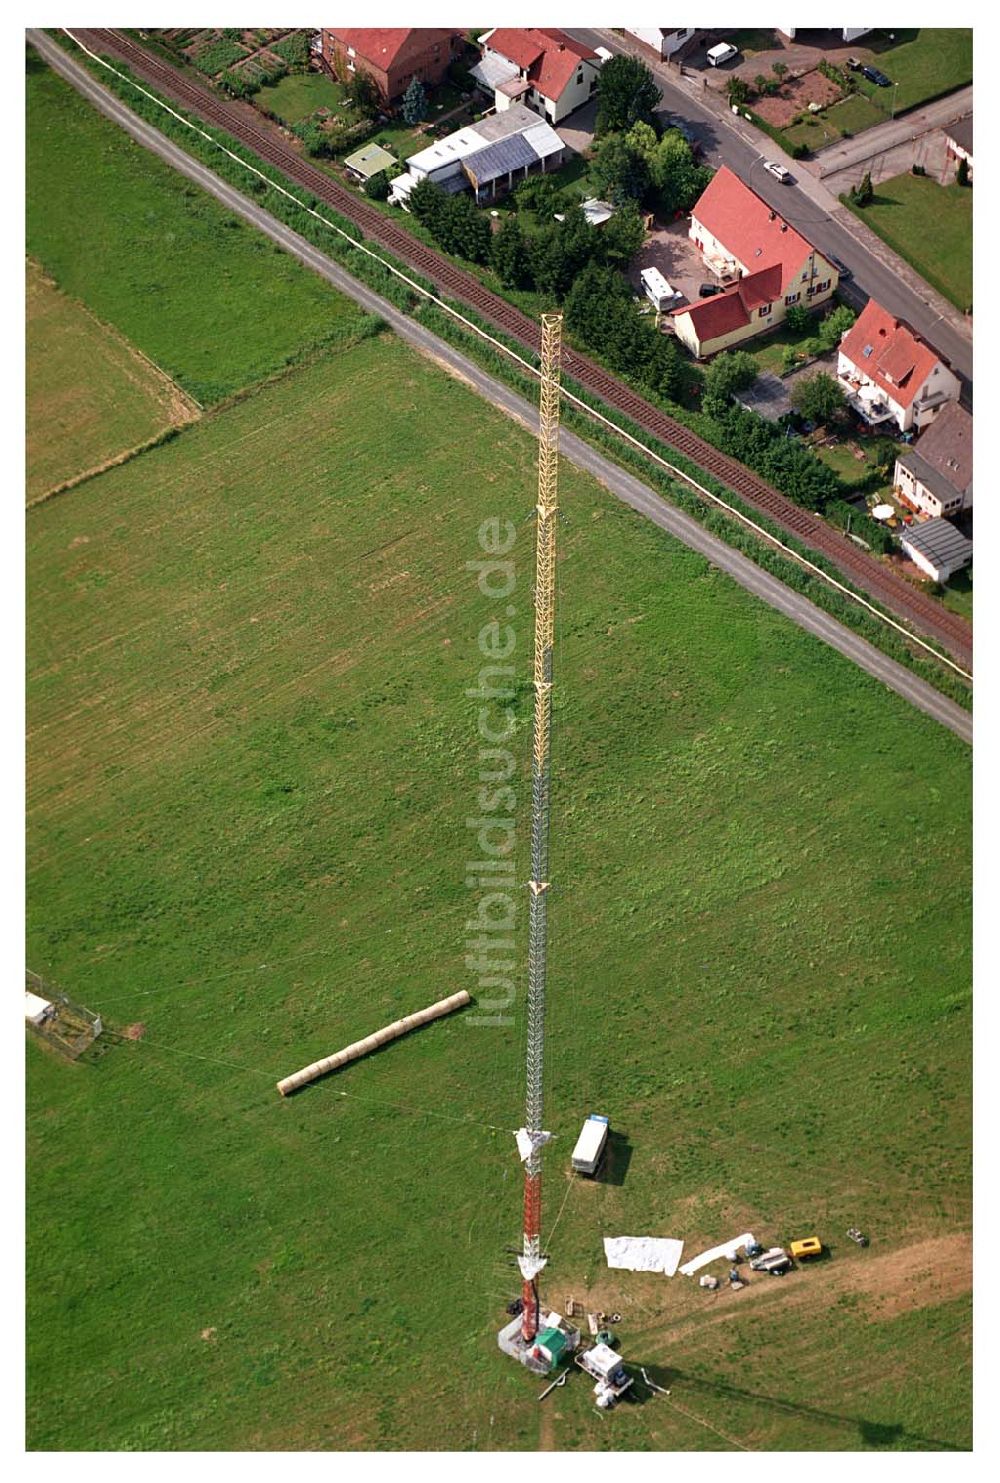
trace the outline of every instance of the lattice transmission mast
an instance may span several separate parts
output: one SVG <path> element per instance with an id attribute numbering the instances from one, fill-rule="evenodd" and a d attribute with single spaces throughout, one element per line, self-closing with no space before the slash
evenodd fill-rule
<path id="1" fill-rule="evenodd" d="M 558 498 L 558 452 L 560 405 L 561 314 L 542 315 L 535 599 L 534 692 L 532 756 L 531 877 L 529 884 L 529 938 L 525 1128 L 535 1145 L 525 1162 L 523 1252 L 526 1273 L 542 1260 L 540 1246 L 545 991 L 547 967 L 547 914 L 550 795 L 550 747 L 555 619 L 555 559 Z M 534 1339 L 539 1327 L 537 1274 L 523 1277 L 522 1337 L 526 1343 Z"/>

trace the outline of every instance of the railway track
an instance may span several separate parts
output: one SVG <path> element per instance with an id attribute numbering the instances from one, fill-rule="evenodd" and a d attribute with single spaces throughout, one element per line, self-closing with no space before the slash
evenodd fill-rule
<path id="1" fill-rule="evenodd" d="M 72 32 L 90 51 L 121 59 L 138 76 L 201 119 L 220 128 L 356 225 L 362 234 L 423 275 L 449 297 L 466 305 L 536 354 L 540 347 L 540 332 L 536 323 L 439 253 L 423 244 L 350 190 L 297 154 L 276 130 L 249 120 L 246 105 L 232 104 L 115 30 L 82 29 Z M 567 348 L 563 357 L 564 370 L 581 385 L 718 480 L 813 549 L 825 555 L 854 584 L 915 629 L 941 643 L 958 660 L 971 668 L 972 634 L 970 625 L 918 590 L 752 472 L 655 407 L 586 356 Z"/>

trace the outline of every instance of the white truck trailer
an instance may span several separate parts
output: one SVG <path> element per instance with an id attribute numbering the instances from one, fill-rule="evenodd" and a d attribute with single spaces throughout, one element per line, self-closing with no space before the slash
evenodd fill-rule
<path id="1" fill-rule="evenodd" d="M 605 1149 L 609 1130 L 609 1119 L 604 1115 L 590 1114 L 584 1124 L 572 1155 L 572 1166 L 573 1170 L 591 1178 L 596 1172 Z"/>
<path id="2" fill-rule="evenodd" d="M 677 292 L 654 266 L 641 270 L 640 279 L 647 297 L 657 312 L 661 312 L 670 307 L 679 296 Z"/>

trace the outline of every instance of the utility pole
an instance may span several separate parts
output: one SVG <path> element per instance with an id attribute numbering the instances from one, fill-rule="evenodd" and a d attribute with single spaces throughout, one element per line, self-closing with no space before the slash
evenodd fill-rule
<path id="1" fill-rule="evenodd" d="M 542 315 L 536 544 L 533 741 L 532 745 L 531 870 L 529 885 L 529 934 L 525 1129 L 534 1141 L 543 1128 L 543 1078 L 546 971 L 549 818 L 550 810 L 550 744 L 555 606 L 555 558 L 558 499 L 558 451 L 560 404 L 561 313 Z M 523 1255 L 528 1273 L 540 1262 L 542 1141 L 540 1136 L 525 1161 L 523 1225 Z M 536 1271 L 523 1277 L 521 1334 L 526 1344 L 534 1339 L 540 1323 Z"/>

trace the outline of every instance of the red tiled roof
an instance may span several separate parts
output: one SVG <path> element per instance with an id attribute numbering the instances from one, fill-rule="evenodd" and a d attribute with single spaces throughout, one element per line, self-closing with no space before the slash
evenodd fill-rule
<path id="1" fill-rule="evenodd" d="M 671 313 L 675 316 L 685 314 L 689 315 L 699 343 L 703 344 L 731 333 L 750 324 L 753 310 L 780 297 L 782 289 L 780 264 L 745 276 L 725 292 L 702 301 L 680 307 Z"/>
<path id="2" fill-rule="evenodd" d="M 938 356 L 905 325 L 870 298 L 865 308 L 842 342 L 840 350 L 855 367 L 901 406 L 908 407 L 938 362 Z"/>
<path id="3" fill-rule="evenodd" d="M 348 47 L 353 47 L 358 57 L 383 70 L 387 70 L 397 64 L 422 53 L 430 46 L 441 43 L 457 33 L 451 29 L 405 28 L 331 29 L 327 32 Z"/>
<path id="4" fill-rule="evenodd" d="M 717 172 L 692 210 L 692 218 L 703 225 L 751 274 L 758 269 L 778 265 L 782 267 L 782 289 L 788 288 L 801 272 L 807 257 L 813 249 L 812 244 L 786 222 L 727 167 L 723 166 Z"/>
<path id="5" fill-rule="evenodd" d="M 510 28 L 500 27 L 487 39 L 486 46 L 527 71 L 529 80 L 538 92 L 554 101 L 559 99 L 582 60 L 596 60 L 596 53 L 557 29 L 545 28 Z"/>

